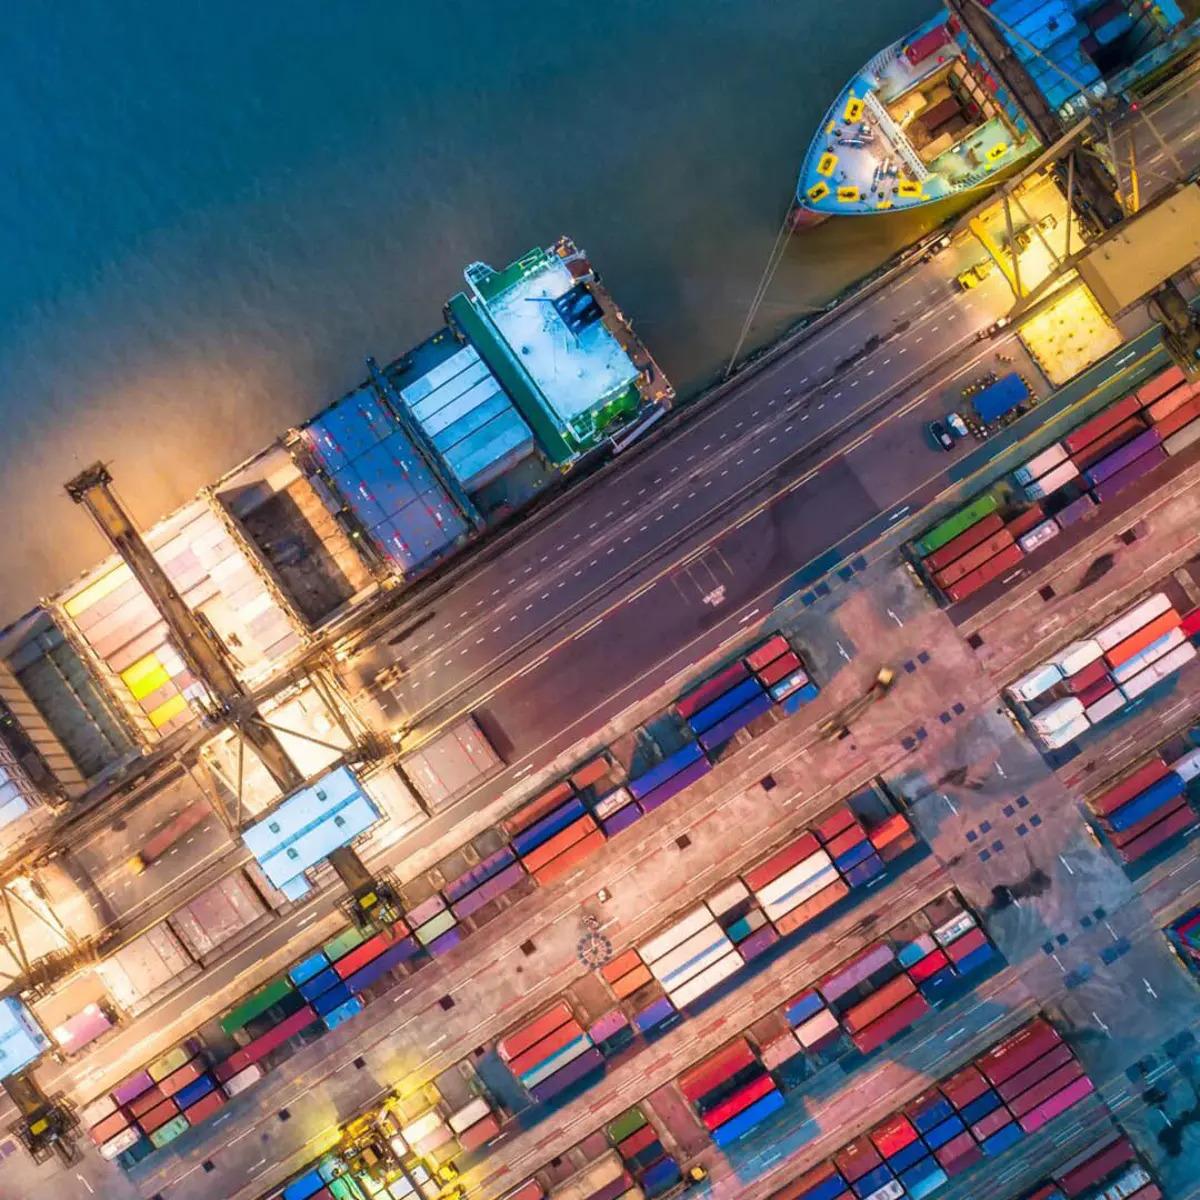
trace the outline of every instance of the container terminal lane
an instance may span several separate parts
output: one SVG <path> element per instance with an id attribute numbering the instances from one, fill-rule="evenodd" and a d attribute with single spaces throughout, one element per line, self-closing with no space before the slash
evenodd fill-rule
<path id="1" fill-rule="evenodd" d="M 580 909 L 587 907 L 617 954 L 648 939 L 879 778 L 914 828 L 917 844 L 852 905 L 655 1039 L 634 1040 L 592 1085 L 545 1108 L 492 1092 L 503 1134 L 462 1168 L 468 1194 L 502 1196 L 556 1160 L 581 1168 L 603 1126 L 640 1102 L 678 1157 L 705 1161 L 712 1195 L 765 1197 L 1020 1028 L 1040 1010 L 1068 1035 L 1096 1090 L 991 1172 L 940 1194 L 1017 1195 L 1118 1126 L 1131 1135 L 1170 1195 L 1189 1195 L 1188 1158 L 1159 1151 L 1158 1133 L 1189 1107 L 1185 1034 L 1195 1022 L 1195 991 L 1160 930 L 1195 904 L 1198 881 L 1186 843 L 1143 875 L 1125 873 L 1082 819 L 1073 796 L 1105 787 L 1195 717 L 1186 673 L 1172 694 L 1088 748 L 1085 763 L 1058 763 L 1040 752 L 995 697 L 1042 652 L 1087 631 L 1190 561 L 1195 511 L 1190 468 L 1072 549 L 1070 569 L 1082 574 L 1104 552 L 1116 565 L 1078 604 L 1059 602 L 1051 630 L 1030 629 L 1031 598 L 1068 568 L 1052 562 L 1019 584 L 1024 603 L 1002 593 L 966 621 L 937 607 L 893 552 L 931 523 L 930 501 L 947 509 L 1029 455 L 1002 441 L 940 461 L 921 443 L 920 428 L 986 373 L 1015 370 L 1051 391 L 1014 330 L 979 339 L 1007 305 L 1001 278 L 956 295 L 951 282 L 980 251 L 958 241 L 885 285 L 833 322 L 480 564 L 421 611 L 396 615 L 409 636 L 347 656 L 341 668 L 367 720 L 420 741 L 469 712 L 503 753 L 506 769 L 386 853 L 406 879 L 643 722 L 741 650 L 783 626 L 822 689 L 819 699 L 724 753 L 712 771 L 560 884 L 524 897 L 499 923 L 371 1001 L 366 1013 L 297 1052 L 216 1119 L 124 1175 L 90 1155 L 53 1181 L 61 1195 L 265 1197 L 322 1151 L 341 1125 L 393 1088 L 416 1090 L 495 1045 L 561 996 L 579 1016 L 599 1017 L 612 1001 L 579 955 Z M 993 969 L 864 1063 L 816 1054 L 782 1124 L 772 1123 L 717 1155 L 674 1081 L 797 995 L 952 891 L 985 927 L 997 954 Z M 343 926 L 327 893 L 269 924 L 257 939 L 61 1070 L 48 1063 L 43 1085 L 88 1103 Z M 1111 401 L 1167 365 L 1158 334 L 1137 314 L 1120 324 L 1124 342 L 1044 409 L 1046 417 Z M 894 664 L 899 680 L 832 741 L 818 727 L 866 694 L 882 661 Z M 35 1196 L 46 1178 L 11 1151 L 0 1187 Z M 185 899 L 151 882 L 129 904 L 140 921 Z M 1024 199 L 1031 216 L 1060 211 L 1048 186 L 1034 184 Z M 1157 1090 L 1144 1089 L 1130 1069 L 1151 1059 Z M 207 832 L 189 853 L 223 861 Z M 1110 551 L 1116 533 L 1141 525 L 1137 539 Z M 1183 135 L 1186 92 L 1172 102 Z M 983 629 L 983 656 L 963 640 Z"/>

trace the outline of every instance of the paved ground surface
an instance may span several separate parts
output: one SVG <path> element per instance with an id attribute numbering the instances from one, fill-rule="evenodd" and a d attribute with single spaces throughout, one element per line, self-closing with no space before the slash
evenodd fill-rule
<path id="1" fill-rule="evenodd" d="M 895 283 L 578 499 L 432 604 L 433 617 L 410 637 L 353 665 L 360 685 L 385 722 L 432 729 L 469 707 L 505 747 L 510 772 L 422 835 L 430 845 L 457 823 L 463 835 L 521 770 L 545 763 L 730 636 L 767 618 L 792 620 L 831 680 L 823 706 L 856 694 L 882 660 L 930 655 L 846 742 L 831 746 L 803 736 L 812 712 L 755 743 L 662 813 L 636 847 L 609 846 L 584 881 L 528 899 L 486 949 L 431 966 L 364 1018 L 303 1051 L 198 1142 L 162 1156 L 130 1182 L 90 1158 L 76 1171 L 33 1170 L 9 1157 L 0 1193 L 126 1196 L 255 1196 L 278 1165 L 303 1158 L 307 1144 L 401 1076 L 448 1066 L 578 979 L 573 950 L 579 904 L 610 885 L 609 936 L 630 941 L 790 829 L 878 771 L 908 792 L 933 853 L 856 910 L 854 919 L 890 913 L 954 882 L 982 910 L 1011 965 L 931 1031 L 919 1029 L 858 1077 L 799 1098 L 790 1133 L 750 1138 L 730 1163 L 714 1164 L 714 1194 L 750 1196 L 845 1140 L 928 1074 L 943 1074 L 1038 1003 L 1053 1005 L 1077 1033 L 1080 1052 L 1127 1127 L 1152 1131 L 1171 1111 L 1146 1101 L 1124 1072 L 1192 1021 L 1196 994 L 1154 931 L 1163 911 L 1200 886 L 1188 861 L 1132 881 L 1092 841 L 1063 783 L 996 708 L 995 691 L 1015 662 L 1036 652 L 1021 609 L 983 613 L 997 658 L 969 654 L 957 630 L 888 558 L 869 557 L 809 608 L 789 596 L 825 574 L 796 575 L 830 546 L 907 525 L 915 508 L 960 486 L 974 464 L 926 447 L 920 425 L 953 405 L 963 384 L 1021 354 L 1010 335 L 977 342 L 1001 301 L 998 278 L 963 296 L 949 282 L 980 250 L 959 243 Z M 735 990 L 697 1031 L 687 1027 L 580 1099 L 511 1137 L 479 1169 L 487 1196 L 576 1142 L 610 1112 L 669 1082 L 685 1066 L 854 948 L 850 924 L 788 954 L 752 989 Z M 177 882 L 198 877 L 221 857 L 221 832 L 204 827 L 167 878 L 130 881 L 121 868 L 122 829 L 77 850 L 115 919 L 143 919 Z M 160 1031 L 189 1021 L 200 998 L 243 992 L 302 927 L 308 939 L 338 924 L 325 898 L 296 911 L 153 1015 Z M 103 1061 L 47 1073 L 48 1082 L 88 1094 L 146 1057 L 145 1030 L 132 1026 L 105 1046 Z M 1003 846 L 981 861 L 977 841 L 984 822 L 998 829 L 1007 808 L 1041 816 L 1038 826 L 990 838 Z M 1130 726 L 1096 749 L 1107 770 L 1141 741 Z M 1064 603 L 1054 637 L 1090 623 L 1093 605 Z M 371 694 L 371 680 L 399 654 L 408 672 L 393 690 Z M 1189 98 L 1168 116 L 1182 156 L 1191 142 Z M 1115 355 L 1100 376 L 1121 380 L 1148 360 L 1140 347 L 1132 358 Z M 1175 552 L 1150 535 L 1128 555 L 1129 588 L 1137 573 L 1133 554 Z M 1189 1066 L 1172 1064 L 1179 1104 L 1186 1105 Z M 1098 957 L 1107 939 L 1132 946 L 1109 964 Z M 768 770 L 782 782 L 768 801 L 754 781 Z M 766 1160 L 785 1139 L 799 1151 L 782 1166 Z M 1129 1029 L 1128 1005 L 1146 1004 L 1150 1019 Z M 676 837 L 691 837 L 683 885 Z M 1191 700 L 1183 689 L 1168 711 L 1178 719 Z M 1076 984 L 1080 964 L 1104 963 Z M 449 1015 L 436 1000 L 456 998 Z"/>

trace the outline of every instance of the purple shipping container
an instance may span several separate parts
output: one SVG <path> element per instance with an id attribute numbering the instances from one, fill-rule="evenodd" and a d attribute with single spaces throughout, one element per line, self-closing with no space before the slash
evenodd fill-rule
<path id="1" fill-rule="evenodd" d="M 506 846 L 484 859 L 477 865 L 442 889 L 445 896 L 451 903 L 457 902 L 474 889 L 501 871 L 515 860 L 514 850 Z"/>
<path id="2" fill-rule="evenodd" d="M 870 858 L 851 869 L 845 876 L 847 883 L 852 887 L 861 886 L 883 872 L 884 866 L 878 855 L 874 854 Z"/>
<path id="3" fill-rule="evenodd" d="M 629 783 L 629 792 L 638 800 L 651 792 L 693 763 L 702 757 L 702 748 L 695 742 L 685 745 L 651 769 Z"/>
<path id="4" fill-rule="evenodd" d="M 430 920 L 446 908 L 446 904 L 440 895 L 436 894 L 419 904 L 405 914 L 406 921 L 411 928 L 416 929 Z"/>
<path id="5" fill-rule="evenodd" d="M 628 1018 L 617 1008 L 600 1017 L 590 1028 L 587 1032 L 594 1042 L 599 1043 L 604 1042 L 629 1025 Z"/>
<path id="6" fill-rule="evenodd" d="M 456 917 L 461 920 L 470 915 L 527 877 L 527 873 L 521 863 L 514 863 L 493 876 L 459 902 L 452 906 Z"/>
<path id="7" fill-rule="evenodd" d="M 765 951 L 779 940 L 779 936 L 773 926 L 766 925 L 755 932 L 738 944 L 737 950 L 744 962 L 749 962 Z"/>
<path id="8" fill-rule="evenodd" d="M 640 806 L 643 812 L 649 812 L 661 805 L 707 773 L 712 768 L 707 759 L 701 758 L 690 765 L 651 791 L 642 796 Z"/>
<path id="9" fill-rule="evenodd" d="M 585 1077 L 603 1065 L 603 1057 L 599 1050 L 593 1047 L 529 1090 L 536 1103 L 544 1103 Z"/>
<path id="10" fill-rule="evenodd" d="M 1090 494 L 1084 493 L 1069 504 L 1056 515 L 1056 519 L 1059 526 L 1065 528 L 1089 517 L 1095 509 L 1096 503 Z"/>
<path id="11" fill-rule="evenodd" d="M 431 956 L 436 957 L 445 953 L 461 942 L 463 934 L 460 928 L 456 926 L 434 940 L 426 949 Z"/>
<path id="12" fill-rule="evenodd" d="M 344 982 L 352 993 L 361 992 L 379 980 L 386 973 L 418 953 L 419 948 L 414 938 L 406 937 L 393 945 L 360 970 L 347 978 Z"/>
<path id="13" fill-rule="evenodd" d="M 642 810 L 636 802 L 632 802 L 619 810 L 612 816 L 601 821 L 601 827 L 606 836 L 610 838 L 629 827 L 643 815 Z"/>
<path id="14" fill-rule="evenodd" d="M 118 1105 L 126 1105 L 153 1086 L 153 1081 L 148 1072 L 142 1071 L 124 1081 L 110 1093 Z"/>
<path id="15" fill-rule="evenodd" d="M 639 1032 L 644 1034 L 670 1018 L 677 1011 L 671 1001 L 665 997 L 661 997 L 635 1016 L 634 1023 Z"/>
<path id="16" fill-rule="evenodd" d="M 880 945 L 857 960 L 843 971 L 819 985 L 817 990 L 827 1003 L 833 1003 L 864 981 L 870 976 L 895 960 L 895 954 L 889 945 Z"/>
<path id="17" fill-rule="evenodd" d="M 1166 451 L 1159 445 L 1153 448 L 1128 466 L 1108 478 L 1105 482 L 1094 489 L 1097 498 L 1103 503 L 1110 500 L 1126 487 L 1136 482 L 1167 459 Z"/>
<path id="18" fill-rule="evenodd" d="M 1089 468 L 1085 474 L 1090 485 L 1097 485 L 1119 472 L 1153 449 L 1161 445 L 1161 437 L 1158 430 L 1151 428 L 1134 438 Z"/>
<path id="19" fill-rule="evenodd" d="M 771 709 L 773 702 L 769 694 L 763 694 L 743 706 L 711 728 L 701 736 L 700 741 L 705 750 L 709 751 L 727 741 L 739 730 Z"/>

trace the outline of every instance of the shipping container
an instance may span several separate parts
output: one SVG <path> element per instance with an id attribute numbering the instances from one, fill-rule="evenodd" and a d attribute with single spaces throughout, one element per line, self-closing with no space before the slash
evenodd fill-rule
<path id="1" fill-rule="evenodd" d="M 631 795 L 638 800 L 685 769 L 703 758 L 703 751 L 698 743 L 688 743 L 658 764 L 631 781 L 628 786 Z"/>
<path id="2" fill-rule="evenodd" d="M 997 498 L 989 493 L 978 498 L 934 527 L 914 543 L 914 548 L 919 556 L 926 557 L 947 544 L 972 525 L 996 511 L 999 506 Z"/>
<path id="3" fill-rule="evenodd" d="M 1198 656 L 1194 643 L 1185 642 L 1120 685 L 1120 689 L 1130 701 L 1142 694 L 1170 675 L 1180 670 Z"/>
<path id="4" fill-rule="evenodd" d="M 993 512 L 966 529 L 940 548 L 924 558 L 923 564 L 930 573 L 940 571 L 982 542 L 993 536 L 1006 526 L 999 513 Z"/>
<path id="5" fill-rule="evenodd" d="M 969 597 L 985 585 L 1018 565 L 1023 557 L 1023 552 L 1019 546 L 1011 545 L 1001 551 L 983 565 L 946 589 L 946 595 L 951 602 L 958 602 Z"/>
<path id="6" fill-rule="evenodd" d="M 1027 554 L 1053 538 L 1061 531 L 1058 523 L 1053 517 L 1043 521 L 1031 530 L 1018 538 L 1018 546 L 1023 553 Z"/>
<path id="7" fill-rule="evenodd" d="M 1144 431 L 1147 427 L 1141 415 L 1136 415 L 1121 422 L 1073 456 L 1073 460 L 1082 473 Z"/>
<path id="8" fill-rule="evenodd" d="M 1002 530 L 970 550 L 948 566 L 934 575 L 934 579 L 939 587 L 945 588 L 956 582 L 988 561 L 1008 546 L 1013 545 L 1013 537 L 1006 529 Z"/>
<path id="9" fill-rule="evenodd" d="M 1152 422 L 1156 424 L 1190 402 L 1193 396 L 1193 391 L 1190 385 L 1185 384 L 1176 387 L 1147 407 L 1147 414 Z"/>
<path id="10" fill-rule="evenodd" d="M 1152 404 L 1158 399 L 1186 382 L 1186 377 L 1182 369 L 1177 366 L 1172 366 L 1153 378 L 1137 390 L 1136 397 L 1139 403 L 1144 406 Z"/>
<path id="11" fill-rule="evenodd" d="M 1152 448 L 1130 464 L 1109 477 L 1093 489 L 1098 500 L 1102 503 L 1108 502 L 1126 488 L 1139 481 L 1161 464 L 1166 461 L 1167 453 L 1162 446 Z"/>
<path id="12" fill-rule="evenodd" d="M 1031 723 L 1034 729 L 1041 733 L 1050 733 L 1077 719 L 1083 712 L 1083 706 L 1078 697 L 1071 696 L 1055 701 L 1032 716 Z"/>
<path id="13" fill-rule="evenodd" d="M 1194 445 L 1200 438 L 1200 420 L 1195 420 L 1164 439 L 1163 448 L 1170 457 L 1180 453 Z"/>
<path id="14" fill-rule="evenodd" d="M 1139 655 L 1144 650 L 1180 624 L 1182 617 L 1170 606 L 1166 611 L 1153 618 L 1144 625 L 1117 643 L 1105 649 L 1105 657 L 1111 667 L 1118 667 Z"/>
<path id="15" fill-rule="evenodd" d="M 1025 485 L 1041 477 L 1067 459 L 1068 453 L 1063 445 L 1056 443 L 1037 454 L 1013 472 L 1014 479 L 1018 484 Z"/>
<path id="16" fill-rule="evenodd" d="M 1050 496 L 1079 476 L 1080 470 L 1072 461 L 1065 461 L 1042 477 L 1025 485 L 1023 490 L 1026 498 L 1030 500 L 1038 500 Z"/>
<path id="17" fill-rule="evenodd" d="M 1139 412 L 1141 404 L 1136 395 L 1129 395 L 1090 419 L 1067 435 L 1063 443 L 1071 454 L 1075 454 L 1106 433 Z"/>

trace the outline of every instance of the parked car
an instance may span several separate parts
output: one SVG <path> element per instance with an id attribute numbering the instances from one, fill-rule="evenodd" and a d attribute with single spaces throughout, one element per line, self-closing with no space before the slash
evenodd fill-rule
<path id="1" fill-rule="evenodd" d="M 926 427 L 927 433 L 932 442 L 939 448 L 945 451 L 953 450 L 955 443 L 955 439 L 941 422 L 935 420 L 928 423 Z"/>

